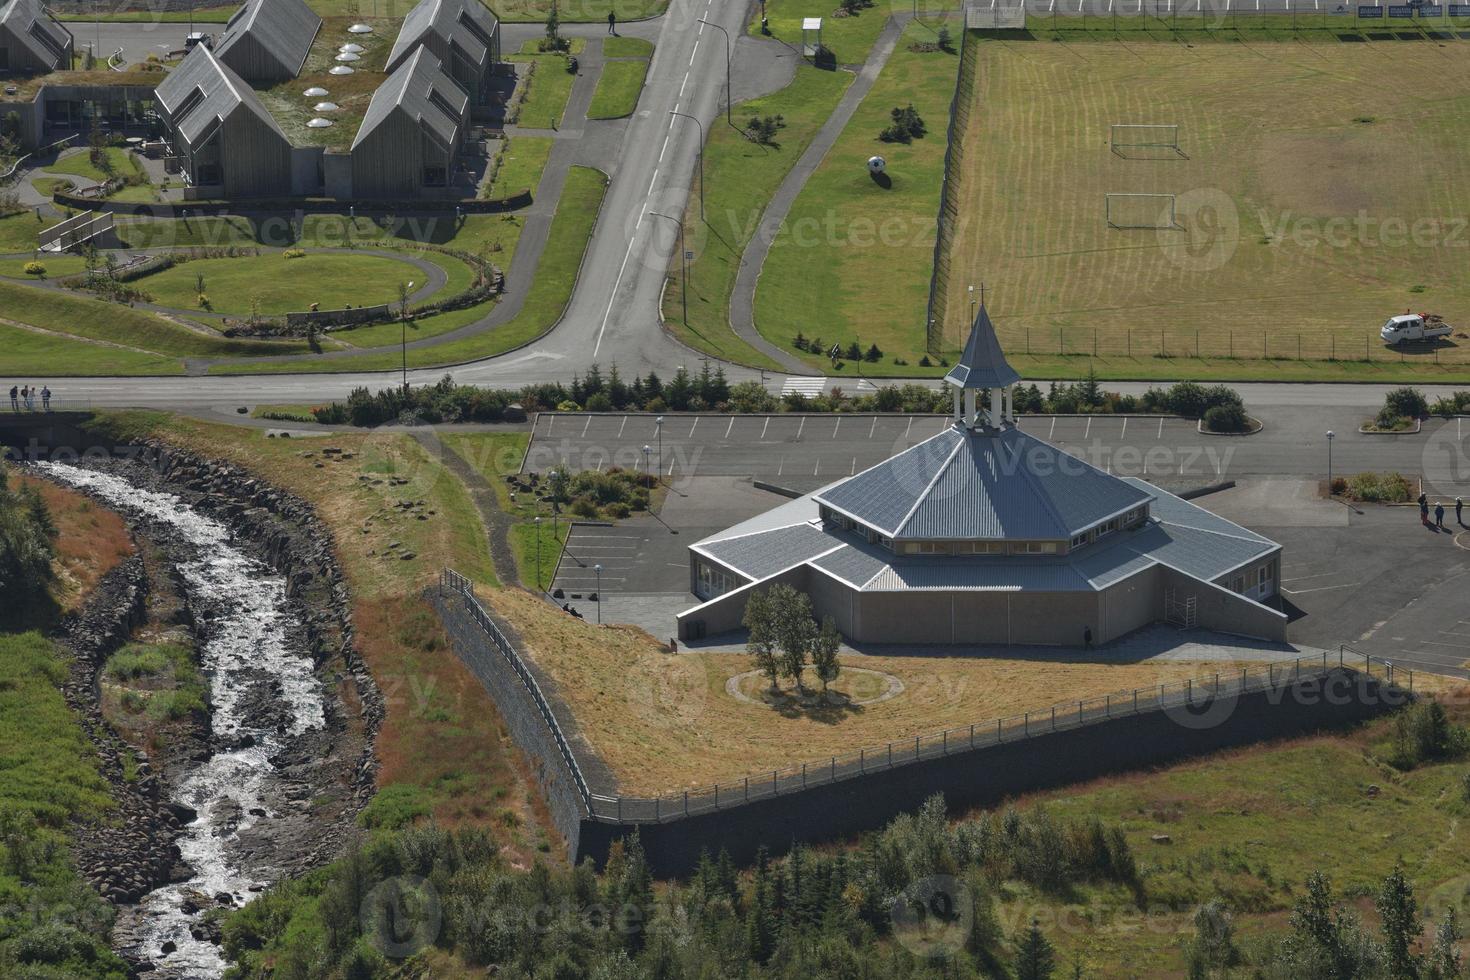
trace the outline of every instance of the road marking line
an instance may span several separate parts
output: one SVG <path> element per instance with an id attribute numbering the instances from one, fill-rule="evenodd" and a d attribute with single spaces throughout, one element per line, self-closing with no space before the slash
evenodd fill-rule
<path id="1" fill-rule="evenodd" d="M 1084 440 L 1090 436 L 1090 430 L 1092 419 L 1089 415 L 1086 423 L 1084 433 Z"/>
<path id="2" fill-rule="evenodd" d="M 692 426 L 689 434 L 689 438 L 692 438 L 699 421 L 699 417 L 696 417 Z"/>
<path id="3" fill-rule="evenodd" d="M 780 459 L 778 463 L 778 470 L 777 477 L 781 476 L 784 469 L 784 454 Z"/>
<path id="4" fill-rule="evenodd" d="M 837 437 L 840 426 L 842 419 L 839 417 L 836 422 L 832 436 L 833 440 Z"/>
<path id="5" fill-rule="evenodd" d="M 670 466 L 667 473 L 667 476 L 671 477 L 673 474 L 676 461 L 676 457 L 675 459 L 671 459 Z"/>
<path id="6" fill-rule="evenodd" d="M 1302 581 L 1316 578 L 1333 576 L 1341 573 L 1337 571 L 1321 573 L 1311 575 L 1299 576 L 1294 576 L 1287 578 L 1283 578 L 1282 585 L 1289 583 Z"/>
<path id="7" fill-rule="evenodd" d="M 913 417 L 911 415 L 908 419 L 908 423 L 905 431 L 904 438 L 907 439 L 909 435 L 912 428 L 913 421 Z"/>
<path id="8" fill-rule="evenodd" d="M 765 424 L 763 426 L 761 436 L 762 442 L 765 438 L 766 434 L 770 421 L 770 416 L 768 415 L 765 420 Z"/>
<path id="9" fill-rule="evenodd" d="M 877 420 L 878 420 L 875 415 L 872 420 L 872 424 L 870 430 L 869 439 L 873 438 L 875 433 Z"/>
<path id="10" fill-rule="evenodd" d="M 1052 416 L 1051 423 L 1048 433 L 1047 441 L 1051 441 L 1053 436 L 1056 423 L 1056 416 Z"/>
<path id="11" fill-rule="evenodd" d="M 800 420 L 798 432 L 795 441 L 799 441 L 803 432 L 806 419 L 806 416 L 802 416 Z"/>
<path id="12" fill-rule="evenodd" d="M 855 475 L 856 463 L 856 457 L 853 457 L 850 475 Z"/>
<path id="13" fill-rule="evenodd" d="M 588 414 L 586 421 L 584 425 L 584 429 L 582 434 L 582 438 L 586 438 L 587 433 L 590 428 L 590 423 L 592 420 L 592 416 Z"/>
<path id="14" fill-rule="evenodd" d="M 1419 642 L 1435 645 L 1446 646 L 1455 649 L 1463 649 L 1470 650 L 1470 645 L 1464 644 L 1458 644 L 1441 641 L 1426 640 L 1422 640 Z"/>
<path id="15" fill-rule="evenodd" d="M 733 428 L 734 417 L 732 416 L 729 421 L 726 432 L 724 437 L 727 441 L 729 439 L 731 432 Z"/>
<path id="16" fill-rule="evenodd" d="M 1164 419 L 1160 418 L 1159 422 L 1157 439 L 1162 440 L 1162 431 L 1164 423 Z"/>
<path id="17" fill-rule="evenodd" d="M 1122 421 L 1122 429 L 1120 433 L 1120 441 L 1126 437 L 1126 430 L 1128 422 L 1128 418 L 1129 417 L 1125 416 Z"/>
<path id="18" fill-rule="evenodd" d="M 1313 592 L 1355 587 L 1363 583 L 1349 583 L 1344 584 L 1328 586 L 1299 590 L 1291 590 L 1283 588 L 1280 591 L 1294 595 L 1304 594 Z"/>
<path id="19" fill-rule="evenodd" d="M 615 303 L 617 292 L 626 269 L 638 232 L 643 220 L 641 212 L 639 218 L 629 242 L 619 273 L 615 280 L 606 310 L 600 326 L 594 349 L 593 356 L 595 361 L 601 344 L 610 315 L 612 307 Z"/>
<path id="20" fill-rule="evenodd" d="M 671 129 L 666 135 L 665 139 L 658 158 L 658 162 L 662 164 L 672 133 Z"/>
<path id="21" fill-rule="evenodd" d="M 813 474 L 815 478 L 818 474 L 820 465 L 820 459 L 818 459 L 814 467 L 814 472 Z"/>

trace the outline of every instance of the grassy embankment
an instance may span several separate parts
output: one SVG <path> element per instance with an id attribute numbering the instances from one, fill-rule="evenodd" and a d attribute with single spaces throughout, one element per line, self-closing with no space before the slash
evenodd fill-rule
<path id="1" fill-rule="evenodd" d="M 631 115 L 636 108 L 653 52 L 653 45 L 639 38 L 609 37 L 603 43 L 603 55 L 609 59 L 619 58 L 632 60 L 608 60 L 604 65 L 588 110 L 588 119 L 615 119 Z"/>

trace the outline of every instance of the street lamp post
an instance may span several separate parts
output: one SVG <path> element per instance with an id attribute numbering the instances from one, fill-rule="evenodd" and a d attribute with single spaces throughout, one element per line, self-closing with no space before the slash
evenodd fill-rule
<path id="1" fill-rule="evenodd" d="M 603 601 L 603 596 L 600 581 L 600 577 L 603 567 L 599 564 L 595 564 L 594 569 L 597 579 L 597 621 L 599 625 L 603 622 L 601 612 Z"/>
<path id="2" fill-rule="evenodd" d="M 538 591 L 543 591 L 542 583 L 541 540 L 541 533 L 540 528 L 542 520 L 538 513 L 534 520 L 537 550 L 536 571 L 536 578 Z"/>
<path id="3" fill-rule="evenodd" d="M 683 321 L 687 326 L 687 254 L 685 250 L 684 225 L 681 219 L 657 212 L 649 211 L 649 215 L 676 222 L 679 230 L 679 246 L 681 262 L 681 299 L 683 314 Z"/>
<path id="4" fill-rule="evenodd" d="M 719 30 L 725 35 L 727 45 L 726 49 L 727 59 L 727 93 L 726 97 L 727 109 L 727 122 L 733 127 L 732 104 L 732 89 L 730 80 L 731 76 L 732 44 L 728 31 L 724 28 L 700 17 L 698 22 Z"/>
<path id="5" fill-rule="evenodd" d="M 1333 483 L 1332 447 L 1335 433 L 1329 429 L 1326 433 L 1327 445 L 1328 467 L 1328 484 L 1329 498 L 1333 493 L 1332 487 Z"/>
<path id="6" fill-rule="evenodd" d="M 401 331 L 402 377 L 402 385 L 406 396 L 409 388 L 407 376 L 406 341 L 407 311 L 407 297 L 415 285 L 414 281 L 409 281 L 402 291 L 400 315 Z"/>
<path id="7" fill-rule="evenodd" d="M 642 449 L 645 467 L 649 482 L 649 487 L 651 490 L 653 483 L 653 474 L 651 458 L 652 449 L 649 445 L 645 444 Z"/>
<path id="8" fill-rule="evenodd" d="M 699 127 L 700 141 L 697 157 L 699 172 L 700 201 L 701 209 L 701 221 L 705 220 L 704 181 L 703 159 L 704 133 L 702 124 L 696 116 L 670 109 L 670 115 L 690 119 Z"/>
<path id="9" fill-rule="evenodd" d="M 657 475 L 659 482 L 662 483 L 662 444 L 661 437 L 664 420 L 663 416 L 656 417 L 656 431 L 658 446 L 657 465 L 658 463 Z"/>

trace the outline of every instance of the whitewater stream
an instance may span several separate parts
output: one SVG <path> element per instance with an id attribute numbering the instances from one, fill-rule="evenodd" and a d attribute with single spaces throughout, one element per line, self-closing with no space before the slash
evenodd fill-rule
<path id="1" fill-rule="evenodd" d="M 159 888 L 142 899 L 143 946 L 163 977 L 206 978 L 222 976 L 227 964 L 214 944 L 190 934 L 200 908 L 214 906 L 217 895 L 228 894 L 236 905 L 245 902 L 270 881 L 260 881 L 242 871 L 230 853 L 239 833 L 272 816 L 263 786 L 275 769 L 270 761 L 293 739 L 325 725 L 323 694 L 309 657 L 291 641 L 295 624 L 286 597 L 286 581 L 233 545 L 228 527 L 187 507 L 177 496 L 142 489 L 118 476 L 63 464 L 37 463 L 36 467 L 57 481 L 86 491 L 132 519 L 170 533 L 190 556 L 176 565 L 197 625 L 199 663 L 209 683 L 212 732 L 218 749 L 173 784 L 171 800 L 195 810 L 199 817 L 185 827 L 177 845 L 193 875 L 188 881 Z M 264 690 L 270 693 L 272 711 L 255 711 Z M 175 949 L 166 955 L 158 952 L 171 942 Z"/>

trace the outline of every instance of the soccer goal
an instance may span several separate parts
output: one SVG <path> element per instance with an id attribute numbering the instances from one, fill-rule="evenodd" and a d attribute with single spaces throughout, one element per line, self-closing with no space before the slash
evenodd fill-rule
<path id="1" fill-rule="evenodd" d="M 1170 229 L 1178 227 L 1175 210 L 1176 198 L 1175 194 L 1141 193 L 1106 193 L 1105 198 L 1105 215 L 1108 226 L 1117 229 Z"/>
<path id="2" fill-rule="evenodd" d="M 1110 125 L 1110 150 L 1115 153 L 1121 152 L 1131 149 L 1167 149 L 1179 153 L 1179 126 L 1175 124 L 1121 124 L 1115 123 Z"/>

